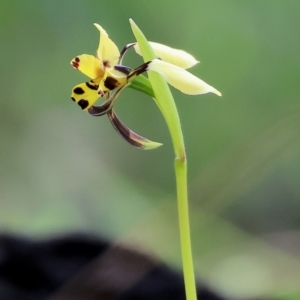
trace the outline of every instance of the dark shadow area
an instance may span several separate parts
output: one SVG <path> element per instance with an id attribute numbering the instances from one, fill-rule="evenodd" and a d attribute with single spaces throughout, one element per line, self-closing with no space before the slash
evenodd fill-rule
<path id="1" fill-rule="evenodd" d="M 182 276 L 161 262 L 144 254 L 120 245 L 111 244 L 94 236 L 79 234 L 72 234 L 45 240 L 36 240 L 25 237 L 5 235 L 0 236 L 0 300 L 39 300 L 43 299 L 52 300 L 94 300 L 98 299 L 105 300 L 115 299 L 122 300 L 152 300 L 161 299 L 184 300 L 185 296 Z M 203 286 L 198 285 L 197 292 L 201 300 L 225 300 L 215 292 Z"/>

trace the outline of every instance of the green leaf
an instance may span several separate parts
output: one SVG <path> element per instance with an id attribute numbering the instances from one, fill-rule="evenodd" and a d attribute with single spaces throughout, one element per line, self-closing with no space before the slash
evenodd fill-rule
<path id="1" fill-rule="evenodd" d="M 140 75 L 136 77 L 135 77 L 129 86 L 130 87 L 136 90 L 144 93 L 154 98 L 154 94 L 151 83 L 150 82 L 148 78 L 147 79 L 144 75 Z"/>

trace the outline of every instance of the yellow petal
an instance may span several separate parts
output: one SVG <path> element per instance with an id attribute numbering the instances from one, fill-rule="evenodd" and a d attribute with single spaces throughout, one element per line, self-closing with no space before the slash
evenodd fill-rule
<path id="1" fill-rule="evenodd" d="M 199 94 L 203 94 L 211 92 L 221 97 L 221 93 L 213 87 L 203 81 L 189 72 L 179 67 L 169 63 L 162 61 L 158 59 L 154 59 L 148 66 L 148 70 L 156 71 L 164 77 L 168 83 L 177 89 L 186 94 L 194 95 Z"/>
<path id="2" fill-rule="evenodd" d="M 98 89 L 98 85 L 92 82 L 85 82 L 87 83 L 82 83 L 77 85 L 72 89 L 71 98 L 71 99 L 79 105 L 82 109 L 82 110 L 86 110 L 89 108 L 98 100 L 99 96 L 97 89 Z"/>
<path id="3" fill-rule="evenodd" d="M 104 66 L 108 68 L 113 68 L 113 66 L 117 64 L 120 54 L 118 48 L 113 41 L 109 38 L 107 33 L 106 32 L 99 24 L 95 23 L 94 22 L 95 27 L 100 31 L 100 38 L 99 45 L 97 51 L 97 55 L 99 59 L 103 61 Z"/>
<path id="4" fill-rule="evenodd" d="M 95 79 L 103 76 L 104 74 L 104 70 L 101 61 L 92 55 L 83 54 L 78 56 L 71 60 L 71 65 L 76 69 L 77 69 L 87 76 L 92 79 Z"/>
<path id="5" fill-rule="evenodd" d="M 185 69 L 189 68 L 200 62 L 193 57 L 193 56 L 183 50 L 175 49 L 165 45 L 153 42 L 149 42 L 156 56 L 164 61 L 171 63 Z M 136 52 L 140 55 L 141 55 L 140 50 L 138 43 L 134 46 Z"/>

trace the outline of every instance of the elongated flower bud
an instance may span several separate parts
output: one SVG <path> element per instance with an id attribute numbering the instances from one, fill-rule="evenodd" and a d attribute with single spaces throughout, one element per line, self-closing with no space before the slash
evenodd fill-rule
<path id="1" fill-rule="evenodd" d="M 178 66 L 184 69 L 187 69 L 193 66 L 198 63 L 199 63 L 192 55 L 182 50 L 172 48 L 168 46 L 161 44 L 153 42 L 149 42 L 156 56 L 162 60 Z M 140 55 L 141 55 L 139 46 L 137 43 L 134 47 L 136 52 Z"/>
<path id="2" fill-rule="evenodd" d="M 189 72 L 179 67 L 164 61 L 158 59 L 154 59 L 148 66 L 148 70 L 154 71 L 162 75 L 168 83 L 177 89 L 186 94 L 193 95 L 199 94 L 203 94 L 211 92 L 221 97 L 221 93 L 213 87 L 203 81 Z"/>

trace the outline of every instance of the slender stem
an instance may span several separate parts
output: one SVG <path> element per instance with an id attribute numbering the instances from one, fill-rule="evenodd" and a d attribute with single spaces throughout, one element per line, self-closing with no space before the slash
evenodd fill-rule
<path id="1" fill-rule="evenodd" d="M 194 269 L 193 264 L 191 244 L 190 234 L 189 217 L 188 206 L 187 183 L 187 164 L 186 160 L 182 161 L 176 159 L 174 163 L 175 167 L 176 180 L 177 184 L 177 197 L 178 205 L 179 221 L 180 233 L 181 247 L 183 266 L 184 277 L 186 293 L 186 298 L 189 300 L 193 300 L 197 299 L 195 283 Z"/>
<path id="2" fill-rule="evenodd" d="M 183 268 L 184 280 L 187 300 L 196 300 L 197 298 L 193 263 L 189 221 L 187 184 L 187 162 L 183 136 L 179 116 L 173 97 L 165 80 L 158 74 L 154 72 L 148 72 L 149 79 L 152 85 L 152 86 L 158 106 L 164 117 L 171 135 L 175 154 L 175 161 L 174 163 L 176 179 L 178 208 L 179 217 L 180 239 Z M 134 22 L 130 19 L 131 26 L 142 53 L 144 61 L 149 61 L 155 58 L 153 51 L 143 34 Z"/>

